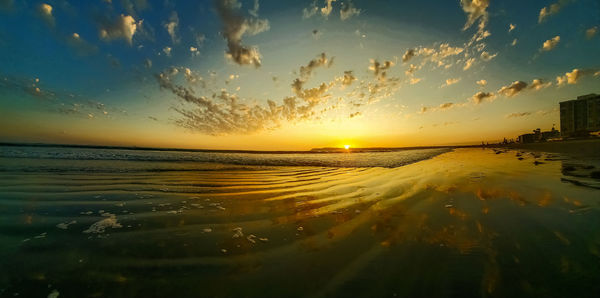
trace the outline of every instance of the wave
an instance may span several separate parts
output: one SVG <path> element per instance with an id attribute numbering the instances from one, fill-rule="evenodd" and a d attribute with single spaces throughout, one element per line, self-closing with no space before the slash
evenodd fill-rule
<path id="1" fill-rule="evenodd" d="M 452 150 L 448 148 L 424 149 L 415 149 L 386 152 L 336 153 L 285 153 L 239 153 L 205 152 L 155 151 L 143 151 L 116 149 L 60 148 L 11 147 L 0 147 L 0 158 L 10 160 L 20 159 L 13 163 L 21 171 L 35 171 L 39 170 L 60 172 L 65 171 L 115 171 L 124 172 L 135 171 L 210 170 L 214 168 L 223 169 L 214 165 L 259 166 L 299 166 L 349 168 L 376 167 L 394 168 L 427 159 Z M 22 162 L 23 160 L 37 160 L 33 163 Z M 11 167 L 5 167 L 3 171 L 12 171 Z M 112 163 L 101 163 L 101 161 L 109 161 Z M 145 166 L 138 162 L 146 162 Z"/>

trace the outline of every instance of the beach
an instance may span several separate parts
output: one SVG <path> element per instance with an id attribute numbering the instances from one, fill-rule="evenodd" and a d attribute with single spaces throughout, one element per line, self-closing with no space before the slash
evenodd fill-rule
<path id="1" fill-rule="evenodd" d="M 580 159 L 554 153 L 473 148 L 401 153 L 366 153 L 341 155 L 323 154 L 314 157 L 203 155 L 200 163 L 194 156 L 177 161 L 161 153 L 139 153 L 142 158 L 126 160 L 138 152 L 104 151 L 64 151 L 63 147 L 31 155 L 32 148 L 3 148 L 0 177 L 0 266 L 0 296 L 43 297 L 54 293 L 64 297 L 468 297 L 595 297 L 600 291 L 600 180 L 596 176 L 600 168 L 600 159 Z M 291 164 L 289 160 L 308 162 L 315 162 L 311 166 Z M 326 160 L 343 160 L 333 166 Z M 373 154 L 395 154 L 382 158 Z"/>

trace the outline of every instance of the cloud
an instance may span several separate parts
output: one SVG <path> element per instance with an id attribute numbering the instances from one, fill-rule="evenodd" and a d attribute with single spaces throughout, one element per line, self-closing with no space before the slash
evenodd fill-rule
<path id="1" fill-rule="evenodd" d="M 35 103 L 50 111 L 58 113 L 88 118 L 88 114 L 108 117 L 109 111 L 117 113 L 122 111 L 112 108 L 108 108 L 102 103 L 76 94 L 62 88 L 53 90 L 51 86 L 44 84 L 44 80 L 39 78 L 23 78 L 8 76 L 3 76 L 0 80 L 0 93 L 5 90 L 21 94 L 25 94 L 36 99 Z"/>
<path id="2" fill-rule="evenodd" d="M 597 34 L 598 30 L 598 26 L 594 26 L 586 30 L 585 34 L 587 39 L 591 39 Z"/>
<path id="3" fill-rule="evenodd" d="M 161 89 L 170 91 L 179 99 L 181 104 L 172 108 L 182 117 L 174 121 L 177 125 L 188 129 L 210 135 L 239 134 L 248 134 L 266 130 L 274 129 L 280 126 L 280 122 L 285 120 L 290 121 L 313 119 L 317 114 L 315 109 L 319 106 L 326 103 L 332 96 L 327 92 L 338 82 L 321 83 L 313 88 L 305 89 L 304 85 L 317 67 L 327 67 L 331 66 L 331 60 L 323 54 L 299 69 L 300 77 L 294 80 L 292 84 L 292 92 L 296 95 L 283 98 L 280 104 L 271 100 L 266 100 L 266 104 L 251 103 L 223 89 L 217 92 L 213 92 L 212 96 L 198 95 L 193 86 L 186 86 L 177 84 L 176 76 L 184 74 L 188 85 L 202 79 L 194 72 L 187 67 L 172 67 L 160 73 L 155 76 Z M 345 80 L 352 81 L 351 72 L 345 72 Z"/>
<path id="4" fill-rule="evenodd" d="M 362 113 L 360 112 L 354 112 L 356 113 L 351 113 L 349 116 L 349 118 L 353 118 L 357 117 L 362 116 Z"/>
<path id="5" fill-rule="evenodd" d="M 163 48 L 163 51 L 167 57 L 171 57 L 171 54 L 172 48 L 167 46 Z"/>
<path id="6" fill-rule="evenodd" d="M 387 60 L 382 63 L 381 63 L 375 59 L 370 59 L 370 64 L 371 64 L 368 69 L 373 72 L 374 76 L 380 81 L 385 81 L 387 76 L 387 70 L 394 66 L 394 62 Z"/>
<path id="7" fill-rule="evenodd" d="M 321 53 L 317 58 L 310 60 L 308 64 L 305 66 L 301 66 L 300 68 L 300 72 L 301 78 L 306 79 L 312 75 L 312 72 L 315 68 L 323 66 L 329 67 L 333 64 L 334 58 L 329 59 L 326 54 L 327 53 Z"/>
<path id="8" fill-rule="evenodd" d="M 441 86 L 442 88 L 445 87 L 458 83 L 461 79 L 459 78 L 448 78 L 450 79 L 446 79 L 445 83 Z"/>
<path id="9" fill-rule="evenodd" d="M 556 77 L 557 85 L 561 86 L 565 84 L 576 84 L 579 80 L 584 74 L 584 72 L 578 69 L 574 69 L 570 72 L 566 72 L 564 76 L 558 76 Z"/>
<path id="10" fill-rule="evenodd" d="M 189 49 L 192 56 L 193 57 L 199 55 L 200 53 L 198 49 L 198 48 L 192 46 L 191 45 Z"/>
<path id="11" fill-rule="evenodd" d="M 73 49 L 74 49 L 77 54 L 81 56 L 87 56 L 95 54 L 97 52 L 98 48 L 85 40 L 77 33 L 72 33 L 72 34 L 66 37 L 66 43 Z"/>
<path id="12" fill-rule="evenodd" d="M 500 94 L 504 95 L 508 97 L 512 97 L 516 95 L 525 89 L 528 85 L 526 82 L 520 81 L 516 81 L 511 84 L 507 86 L 504 86 L 499 89 L 497 93 Z"/>
<path id="13" fill-rule="evenodd" d="M 486 92 L 477 92 L 477 93 L 473 95 L 470 99 L 473 103 L 478 104 L 482 103 L 484 100 L 492 102 L 495 98 L 495 94 L 494 93 Z"/>
<path id="14" fill-rule="evenodd" d="M 244 35 L 252 36 L 270 30 L 269 20 L 262 19 L 252 16 L 243 16 L 240 12 L 241 4 L 236 0 L 217 0 L 216 5 L 217 11 L 223 23 L 223 35 L 227 42 L 228 49 L 225 55 L 231 60 L 240 65 L 253 65 L 260 68 L 261 62 L 261 56 L 257 47 L 247 47 L 242 44 L 242 39 Z"/>
<path id="15" fill-rule="evenodd" d="M 55 19 L 52 12 L 53 12 L 53 7 L 50 5 L 45 3 L 41 3 L 37 8 L 37 12 L 39 16 L 48 26 L 53 27 L 55 26 Z"/>
<path id="16" fill-rule="evenodd" d="M 488 61 L 492 60 L 494 58 L 498 55 L 497 53 L 492 55 L 493 54 L 489 54 L 487 51 L 483 51 L 480 56 L 482 60 L 487 62 Z"/>
<path id="17" fill-rule="evenodd" d="M 516 45 L 518 40 L 516 38 L 514 39 L 513 39 L 512 43 L 511 41 L 511 46 L 515 46 Z"/>
<path id="18" fill-rule="evenodd" d="M 260 6 L 260 5 L 258 0 L 254 0 L 254 3 L 253 8 L 248 10 L 248 13 L 253 16 L 257 18 L 258 18 L 258 13 Z"/>
<path id="19" fill-rule="evenodd" d="M 460 3 L 463 10 L 467 15 L 467 20 L 463 28 L 465 30 L 472 26 L 479 18 L 480 23 L 486 24 L 488 20 L 488 14 L 486 10 L 489 5 L 489 0 L 461 0 Z M 485 27 L 485 25 L 482 26 Z"/>
<path id="20" fill-rule="evenodd" d="M 455 106 L 455 104 L 450 102 L 448 103 L 444 103 L 439 105 L 441 106 L 437 107 L 441 110 L 446 110 L 451 108 Z"/>
<path id="21" fill-rule="evenodd" d="M 552 85 L 552 83 L 550 82 L 545 82 L 541 79 L 534 79 L 530 85 L 529 88 L 537 91 L 548 87 Z"/>
<path id="22" fill-rule="evenodd" d="M 343 2 L 340 11 L 340 18 L 341 20 L 345 20 L 350 18 L 353 16 L 357 16 L 360 14 L 361 10 L 354 7 L 353 3 L 349 0 L 345 0 L 347 1 Z"/>
<path id="23" fill-rule="evenodd" d="M 448 60 L 464 52 L 465 49 L 461 47 L 452 47 L 447 43 L 443 43 L 437 48 L 420 47 L 416 49 L 411 48 L 411 49 L 406 50 L 402 57 L 402 62 L 405 63 L 409 61 L 418 57 L 422 57 L 421 61 L 420 66 L 430 63 L 434 65 L 434 68 L 439 67 L 446 65 L 450 62 Z"/>
<path id="24" fill-rule="evenodd" d="M 358 79 L 354 76 L 353 71 L 344 71 L 344 73 L 343 77 L 336 78 L 336 82 L 337 80 L 342 86 L 343 87 L 350 86 L 353 82 L 357 80 Z"/>
<path id="25" fill-rule="evenodd" d="M 316 4 L 316 2 L 318 1 L 314 0 L 309 7 L 303 9 L 303 19 L 306 19 L 311 17 L 317 13 L 319 9 Z"/>
<path id="26" fill-rule="evenodd" d="M 532 114 L 532 112 L 521 112 L 519 113 L 512 113 L 505 116 L 507 118 L 512 118 L 523 117 L 528 116 Z"/>
<path id="27" fill-rule="evenodd" d="M 556 36 L 551 39 L 545 41 L 542 46 L 541 50 L 544 51 L 549 51 L 553 49 L 557 46 L 560 41 L 560 36 Z"/>
<path id="28" fill-rule="evenodd" d="M 420 69 L 421 68 L 413 64 L 410 64 L 408 69 L 405 71 L 405 75 L 408 76 L 412 76 L 416 70 Z"/>
<path id="29" fill-rule="evenodd" d="M 423 79 L 421 78 L 410 78 L 409 80 L 409 84 L 412 85 L 414 85 L 418 83 Z"/>
<path id="30" fill-rule="evenodd" d="M 171 39 L 173 44 L 179 43 L 180 39 L 177 36 L 177 29 L 179 25 L 179 19 L 177 13 L 173 11 L 169 19 L 169 21 L 164 24 L 164 27 L 167 31 Z"/>
<path id="31" fill-rule="evenodd" d="M 122 39 L 126 41 L 131 45 L 133 37 L 137 31 L 139 27 L 141 27 L 143 21 L 136 22 L 134 18 L 129 15 L 124 15 L 122 14 L 113 20 L 106 19 L 102 20 L 100 25 L 101 27 L 99 32 L 100 38 L 106 41 L 110 41 L 118 39 Z"/>
<path id="32" fill-rule="evenodd" d="M 324 0 L 324 6 L 320 8 L 317 4 L 317 0 L 314 0 L 309 7 L 303 9 L 303 19 L 305 19 L 310 18 L 318 13 L 322 16 L 326 18 L 330 15 L 333 10 L 333 2 L 337 1 L 335 0 Z M 340 16 L 344 21 L 342 14 L 342 12 L 340 12 Z M 353 15 L 348 15 L 347 18 L 351 17 Z M 350 11 L 349 11 L 346 13 L 355 13 Z M 359 14 L 360 10 L 358 10 Z"/>
<path id="33" fill-rule="evenodd" d="M 402 62 L 406 62 L 410 60 L 411 58 L 415 56 L 415 54 L 416 54 L 414 49 L 409 49 L 403 54 L 402 58 Z"/>
<path id="34" fill-rule="evenodd" d="M 509 27 L 508 32 L 509 32 L 513 31 L 516 27 L 517 26 L 511 23 L 510 25 L 509 23 Z"/>
<path id="35" fill-rule="evenodd" d="M 321 8 L 320 11 L 322 16 L 326 17 L 330 15 L 332 11 L 332 2 L 334 2 L 337 0 L 325 0 L 326 4 L 326 6 Z"/>
<path id="36" fill-rule="evenodd" d="M 475 58 L 470 58 L 465 61 L 465 66 L 464 64 L 463 70 L 465 70 L 465 71 L 471 68 L 475 61 Z"/>
<path id="37" fill-rule="evenodd" d="M 538 19 L 538 23 L 542 23 L 543 22 L 549 17 L 556 14 L 565 6 L 571 2 L 573 1 L 571 0 L 560 0 L 555 3 L 551 4 L 550 6 L 544 7 L 540 10 Z"/>
<path id="38" fill-rule="evenodd" d="M 448 103 L 443 103 L 436 107 L 429 107 L 425 106 L 420 108 L 419 114 L 422 114 L 430 112 L 444 111 L 455 108 L 460 107 L 462 107 L 466 105 L 466 103 L 458 103 L 446 102 Z"/>
<path id="39" fill-rule="evenodd" d="M 467 16 L 467 20 L 463 28 L 463 31 L 469 28 L 479 19 L 479 23 L 477 26 L 477 31 L 472 37 L 469 43 L 468 42 L 469 46 L 475 42 L 481 41 L 491 35 L 491 33 L 485 29 L 489 20 L 489 16 L 487 10 L 488 5 L 489 7 L 489 0 L 461 0 L 460 3 L 463 10 Z"/>
<path id="40" fill-rule="evenodd" d="M 487 85 L 487 81 L 485 79 L 481 79 L 483 80 L 476 81 L 476 84 L 480 86 L 482 86 L 482 87 Z"/>

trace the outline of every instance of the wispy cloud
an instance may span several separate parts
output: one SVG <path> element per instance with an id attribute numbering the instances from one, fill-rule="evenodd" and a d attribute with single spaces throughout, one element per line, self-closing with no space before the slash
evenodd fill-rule
<path id="1" fill-rule="evenodd" d="M 598 26 L 593 26 L 595 27 L 588 28 L 585 32 L 586 37 L 587 39 L 591 39 L 597 34 L 598 30 Z"/>
<path id="2" fill-rule="evenodd" d="M 340 11 L 340 19 L 342 20 L 346 20 L 354 16 L 358 16 L 361 12 L 361 10 L 354 7 L 354 5 L 351 0 L 347 0 L 343 2 Z"/>
<path id="3" fill-rule="evenodd" d="M 193 85 L 177 84 L 176 77 L 184 73 L 187 84 L 192 84 L 202 79 L 190 69 L 185 67 L 173 67 L 155 75 L 161 89 L 169 91 L 179 99 L 181 104 L 172 108 L 182 116 L 176 120 L 176 124 L 182 127 L 209 135 L 242 134 L 253 133 L 278 128 L 282 121 L 312 120 L 319 112 L 318 107 L 325 105 L 331 97 L 329 90 L 337 84 L 344 85 L 349 85 L 356 79 L 350 71 L 346 71 L 343 78 L 319 83 L 316 87 L 308 88 L 304 86 L 312 76 L 315 69 L 321 67 L 329 67 L 333 60 L 324 53 L 299 68 L 299 77 L 292 82 L 291 87 L 293 95 L 283 98 L 279 103 L 272 100 L 266 100 L 266 104 L 254 103 L 250 100 L 241 98 L 236 94 L 223 89 L 212 93 L 212 95 L 196 95 L 200 93 L 206 93 L 210 94 L 205 85 L 201 85 L 203 91 L 199 93 Z"/>
<path id="4" fill-rule="evenodd" d="M 516 81 L 511 84 L 507 86 L 504 86 L 499 89 L 497 93 L 508 97 L 512 97 L 516 95 L 526 88 L 529 85 L 525 82 L 521 81 Z"/>
<path id="5" fill-rule="evenodd" d="M 461 79 L 459 78 L 448 78 L 450 79 L 446 79 L 445 83 L 442 85 L 441 86 L 442 88 L 445 87 L 458 83 Z"/>
<path id="6" fill-rule="evenodd" d="M 542 23 L 543 22 L 549 17 L 558 13 L 565 6 L 570 3 L 574 1 L 575 0 L 560 0 L 548 6 L 542 8 L 539 13 L 538 19 L 538 23 Z"/>
<path id="7" fill-rule="evenodd" d="M 171 38 L 173 44 L 179 43 L 180 40 L 178 36 L 177 37 L 177 32 L 179 24 L 179 20 L 177 12 L 173 11 L 170 16 L 169 21 L 164 24 L 164 27 L 168 33 Z"/>
<path id="8" fill-rule="evenodd" d="M 516 113 L 507 114 L 505 117 L 506 118 L 517 118 L 524 117 L 532 115 L 532 112 L 520 112 Z"/>
<path id="9" fill-rule="evenodd" d="M 39 16 L 48 26 L 53 27 L 55 26 L 55 19 L 53 13 L 53 7 L 50 5 L 46 3 L 41 3 L 43 4 L 39 4 L 37 8 L 37 12 Z"/>

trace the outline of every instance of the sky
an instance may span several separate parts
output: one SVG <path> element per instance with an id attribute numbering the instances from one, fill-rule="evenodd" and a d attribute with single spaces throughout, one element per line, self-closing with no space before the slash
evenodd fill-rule
<path id="1" fill-rule="evenodd" d="M 508 0 L 416 1 L 317 0 L 313 1 L 248 0 L 154 1 L 148 0 L 32 1 L 0 0 L 0 142 L 25 142 L 180 148 L 272 150 L 306 150 L 319 147 L 392 147 L 471 144 L 510 138 L 537 129 L 559 128 L 559 102 L 600 91 L 600 1 L 591 0 L 512 1 Z"/>

